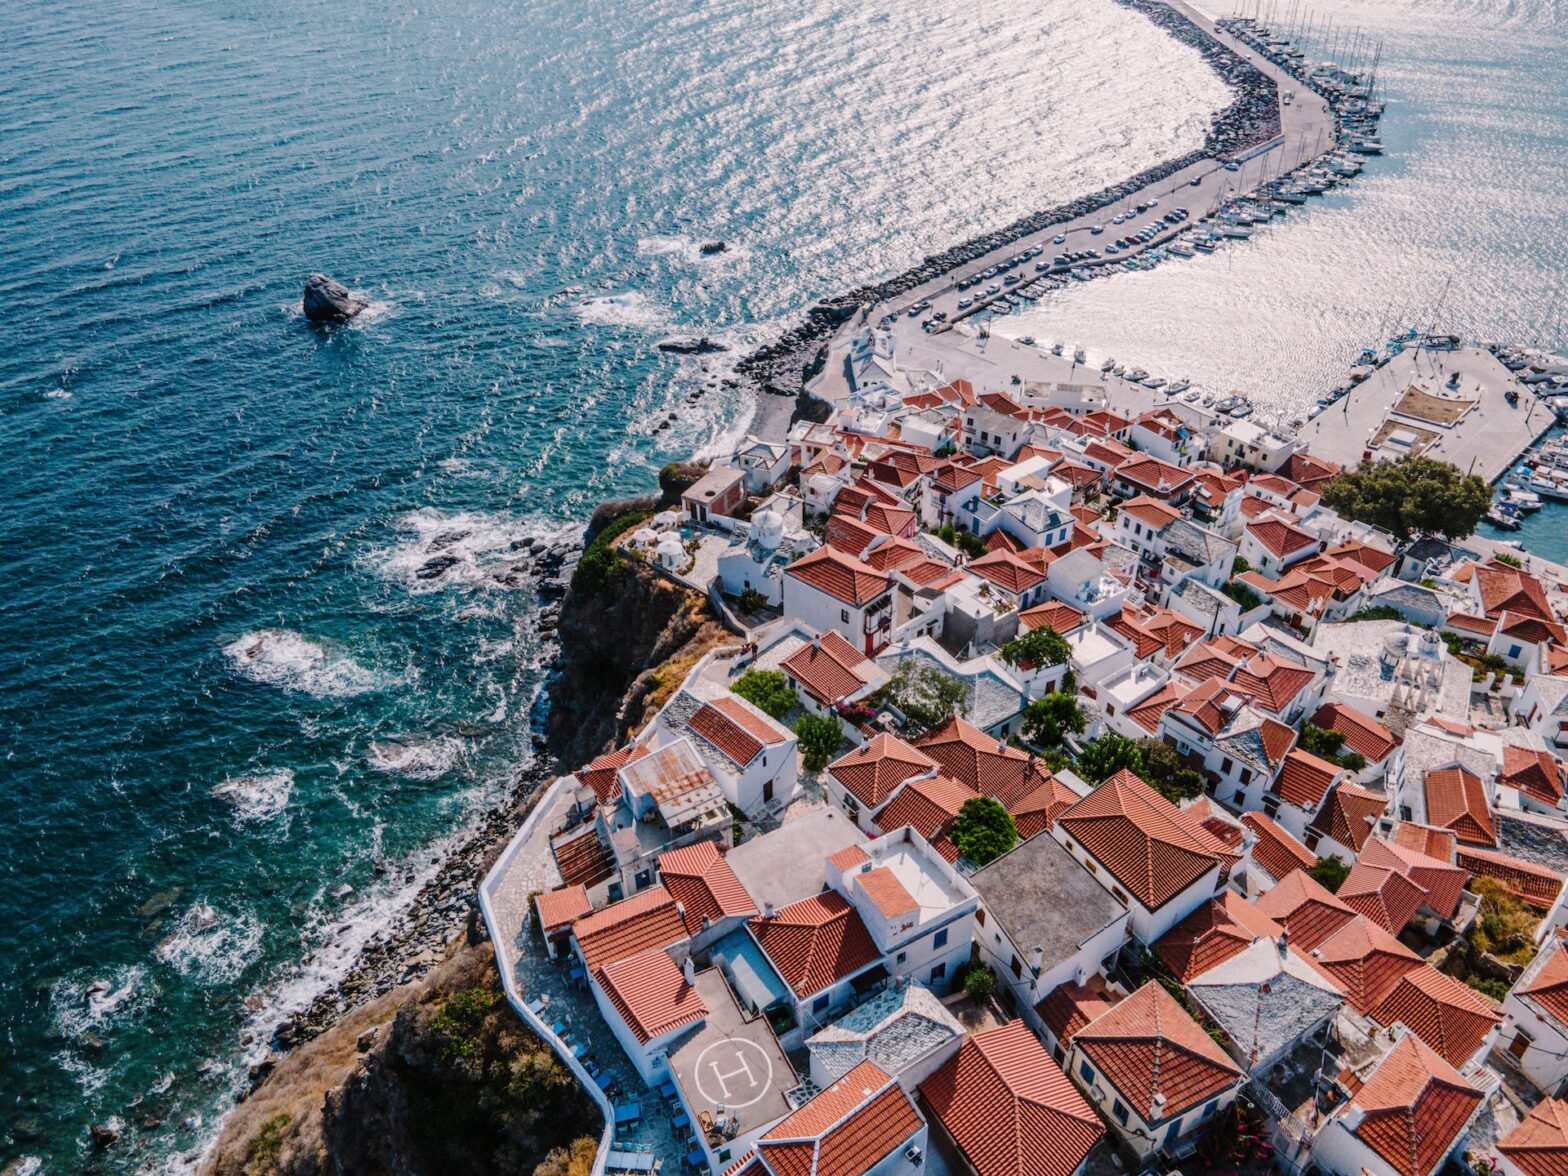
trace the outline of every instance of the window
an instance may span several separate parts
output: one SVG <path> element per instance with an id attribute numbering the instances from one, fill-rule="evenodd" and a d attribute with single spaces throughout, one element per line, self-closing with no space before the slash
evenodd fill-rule
<path id="1" fill-rule="evenodd" d="M 1251 769 L 1247 768 L 1242 768 L 1240 774 L 1240 780 L 1243 785 L 1250 784 L 1253 774 Z"/>
<path id="2" fill-rule="evenodd" d="M 1510 646 L 1508 656 L 1511 658 L 1515 658 L 1519 656 L 1521 652 L 1521 647 L 1516 644 Z"/>
<path id="3" fill-rule="evenodd" d="M 1128 1124 L 1128 1110 L 1119 1099 L 1114 1101 L 1112 1111 L 1118 1122 L 1124 1126 Z"/>
<path id="4" fill-rule="evenodd" d="M 929 979 L 930 984 L 935 985 L 945 977 L 946 969 L 945 963 L 935 966 L 931 971 Z"/>
<path id="5" fill-rule="evenodd" d="M 827 1009 L 830 1003 L 830 995 L 824 994 L 814 1000 L 812 1007 L 812 1012 L 821 1012 Z"/>
<path id="6" fill-rule="evenodd" d="M 849 613 L 847 609 L 841 611 L 841 623 L 849 623 Z"/>
<path id="7" fill-rule="evenodd" d="M 986 922 L 986 913 L 983 907 L 976 908 L 975 917 L 977 925 L 984 926 Z"/>
<path id="8" fill-rule="evenodd" d="M 1233 770 L 1234 766 L 1233 761 L 1228 757 L 1224 757 L 1221 762 L 1221 773 L 1228 776 Z"/>
<path id="9" fill-rule="evenodd" d="M 1128 896 L 1118 887 L 1112 886 L 1112 892 L 1113 896 L 1123 903 L 1128 903 Z"/>
<path id="10" fill-rule="evenodd" d="M 944 928 L 934 933 L 932 946 L 934 950 L 938 950 L 946 946 L 948 939 L 948 929 Z"/>
<path id="11" fill-rule="evenodd" d="M 1517 1060 L 1523 1057 L 1533 1043 L 1531 1037 L 1520 1030 L 1509 1043 L 1507 1049 L 1509 1056 Z"/>
<path id="12" fill-rule="evenodd" d="M 1322 836 L 1318 832 L 1308 830 L 1305 840 L 1305 845 L 1308 850 L 1315 851 Z"/>
<path id="13" fill-rule="evenodd" d="M 1278 798 L 1270 794 L 1266 794 L 1263 798 L 1263 805 L 1266 815 L 1272 818 L 1277 814 L 1279 806 Z M 1242 807 L 1241 798 L 1241 794 L 1238 794 L 1237 807 Z"/>
<path id="14" fill-rule="evenodd" d="M 1080 1061 L 1079 1073 L 1085 1083 L 1093 1085 L 1094 1080 L 1094 1072 L 1088 1061 Z"/>
<path id="15" fill-rule="evenodd" d="M 895 958 L 895 965 L 904 965 L 907 961 L 907 951 L 900 951 Z"/>
<path id="16" fill-rule="evenodd" d="M 1181 1128 L 1182 1122 L 1179 1118 L 1172 1122 L 1166 1132 L 1165 1141 L 1167 1145 L 1171 1144 L 1178 1138 Z"/>

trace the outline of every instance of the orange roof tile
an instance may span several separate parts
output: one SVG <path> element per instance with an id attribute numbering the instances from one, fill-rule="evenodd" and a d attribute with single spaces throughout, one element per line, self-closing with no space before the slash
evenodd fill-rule
<path id="1" fill-rule="evenodd" d="M 1463 868 L 1410 847 L 1374 838 L 1364 848 L 1356 864 L 1375 868 L 1390 869 L 1409 879 L 1423 893 L 1423 904 L 1444 919 L 1454 917 L 1470 873 Z M 1339 895 L 1345 898 L 1343 886 Z"/>
<path id="2" fill-rule="evenodd" d="M 810 695 L 823 704 L 831 706 L 864 689 L 871 679 L 872 663 L 835 630 L 829 630 L 782 660 L 780 667 Z"/>
<path id="3" fill-rule="evenodd" d="M 786 575 L 840 601 L 857 607 L 869 603 L 892 588 L 889 577 L 854 558 L 828 547 L 823 547 L 789 565 L 785 570 Z"/>
<path id="4" fill-rule="evenodd" d="M 585 886 L 578 884 L 539 894 L 535 901 L 536 916 L 542 929 L 548 931 L 564 927 L 593 910 Z"/>
<path id="5" fill-rule="evenodd" d="M 1251 851 L 1252 858 L 1276 883 L 1297 870 L 1310 870 L 1316 863 L 1316 856 L 1291 834 L 1264 813 L 1248 811 L 1241 816 L 1242 823 L 1256 836 Z"/>
<path id="6" fill-rule="evenodd" d="M 657 885 L 578 919 L 573 925 L 573 933 L 585 962 L 590 970 L 639 954 L 651 948 L 670 946 L 687 938 L 685 926 L 676 909 L 676 901 L 664 886 Z"/>
<path id="7" fill-rule="evenodd" d="M 662 883 L 684 910 L 684 922 L 689 933 L 695 935 L 707 925 L 728 917 L 744 917 L 757 913 L 758 907 L 715 844 L 705 841 L 659 855 L 658 864 Z"/>
<path id="8" fill-rule="evenodd" d="M 1298 951 L 1309 952 L 1357 917 L 1356 912 L 1308 875 L 1305 870 L 1298 870 L 1287 875 L 1258 899 L 1255 905 L 1263 914 L 1285 925 L 1290 935 L 1290 942 Z"/>
<path id="9" fill-rule="evenodd" d="M 1315 545 L 1318 541 L 1313 535 L 1277 517 L 1258 519 L 1248 524 L 1246 529 L 1264 548 L 1277 557 L 1282 557 Z"/>
<path id="10" fill-rule="evenodd" d="M 785 907 L 771 918 L 759 917 L 749 921 L 751 932 L 783 980 L 800 996 L 810 996 L 837 981 L 852 976 L 879 958 L 878 952 L 857 912 L 840 894 L 828 891 Z"/>
<path id="11" fill-rule="evenodd" d="M 1068 981 L 1051 990 L 1035 1007 L 1036 1012 L 1059 1043 L 1065 1048 L 1077 1032 L 1112 1006 L 1102 986 L 1094 987 L 1080 985 Z"/>
<path id="12" fill-rule="evenodd" d="M 939 764 L 944 773 L 1007 806 L 1017 802 L 1051 779 L 1050 770 L 1043 762 L 985 733 L 960 717 L 955 716 L 940 728 L 920 738 L 914 746 Z"/>
<path id="13" fill-rule="evenodd" d="M 825 861 L 846 874 L 859 866 L 873 860 L 859 844 L 852 844 L 828 856 Z"/>
<path id="14" fill-rule="evenodd" d="M 1336 895 L 1349 906 L 1387 931 L 1397 935 L 1425 902 L 1426 892 L 1410 879 L 1388 866 L 1374 866 L 1363 855 L 1353 866 Z M 1380 843 L 1375 840 L 1369 843 L 1368 849 Z"/>
<path id="15" fill-rule="evenodd" d="M 1563 765 L 1548 751 L 1541 749 L 1530 749 L 1510 744 L 1503 747 L 1503 762 L 1499 782 L 1515 788 L 1548 805 L 1557 806 L 1563 797 Z"/>
<path id="16" fill-rule="evenodd" d="M 1286 929 L 1266 916 L 1253 904 L 1229 889 L 1223 895 L 1204 904 L 1161 937 L 1154 946 L 1175 977 L 1184 984 L 1239 954 L 1259 938 L 1277 939 Z"/>
<path id="17" fill-rule="evenodd" d="M 1395 843 L 1441 861 L 1454 862 L 1457 839 L 1451 831 L 1411 822 L 1401 822 L 1394 831 Z"/>
<path id="18" fill-rule="evenodd" d="M 1039 784 L 1031 791 L 1005 807 L 1013 818 L 1018 837 L 1024 841 L 1052 828 L 1057 817 L 1079 799 L 1079 795 L 1053 774 L 1047 781 Z"/>
<path id="19" fill-rule="evenodd" d="M 1539 580 L 1531 574 L 1498 563 L 1493 563 L 1475 569 L 1476 584 L 1486 613 L 1490 616 L 1496 616 L 1506 611 L 1533 617 L 1549 622 L 1554 620 L 1552 609 Z"/>
<path id="20" fill-rule="evenodd" d="M 1085 622 L 1085 614 L 1063 602 L 1053 600 L 1020 613 L 1018 619 L 1020 633 L 1025 633 L 1042 626 L 1047 626 L 1064 635 L 1073 632 Z"/>
<path id="21" fill-rule="evenodd" d="M 1542 967 L 1528 982 L 1514 990 L 1516 995 L 1529 997 L 1531 1001 L 1563 1025 L 1568 1026 L 1568 953 L 1561 940 L 1553 938 L 1543 949 L 1552 953 Z"/>
<path id="22" fill-rule="evenodd" d="M 1343 781 L 1331 791 L 1309 827 L 1358 852 L 1372 835 L 1375 821 L 1386 812 L 1388 801 L 1387 795 Z"/>
<path id="23" fill-rule="evenodd" d="M 996 550 L 970 562 L 966 567 L 969 571 L 1014 594 L 1022 594 L 1036 587 L 1045 580 L 1045 576 L 1006 550 Z"/>
<path id="24" fill-rule="evenodd" d="M 1405 1036 L 1388 1052 L 1354 1095 L 1353 1103 L 1365 1113 L 1352 1132 L 1403 1176 L 1430 1176 L 1464 1129 L 1484 1096 L 1468 1084 L 1446 1061 L 1412 1035 Z"/>
<path id="25" fill-rule="evenodd" d="M 1231 677 L 1231 684 L 1262 709 L 1277 714 L 1282 714 L 1314 678 L 1313 672 L 1305 667 L 1259 651 L 1236 668 Z"/>
<path id="26" fill-rule="evenodd" d="M 882 866 L 854 875 L 855 881 L 884 917 L 891 920 L 918 911 L 920 906 L 890 867 Z"/>
<path id="27" fill-rule="evenodd" d="M 1310 721 L 1320 728 L 1337 731 L 1344 736 L 1344 746 L 1360 754 L 1371 763 L 1382 762 L 1398 744 L 1398 740 L 1387 727 L 1353 707 L 1340 702 L 1329 702 L 1320 707 Z"/>
<path id="28" fill-rule="evenodd" d="M 1175 495 L 1193 483 L 1191 472 L 1145 454 L 1135 454 L 1118 465 L 1115 470 L 1116 478 L 1130 483 L 1156 495 Z"/>
<path id="29" fill-rule="evenodd" d="M 1428 964 L 1406 973 L 1388 996 L 1371 1013 L 1372 1018 L 1386 1027 L 1401 1022 L 1452 1066 L 1459 1067 L 1470 1060 L 1502 1018 L 1495 1002 L 1465 983 L 1444 974 Z"/>
<path id="30" fill-rule="evenodd" d="M 919 1087 L 920 1095 L 980 1176 L 1071 1176 L 1106 1132 L 1099 1118 L 1021 1020 L 1016 1020 L 1002 1026 L 973 1033 L 965 1039 L 958 1051 Z"/>
<path id="31" fill-rule="evenodd" d="M 705 1018 L 709 1011 L 701 995 L 686 981 L 682 971 L 661 948 L 652 948 L 637 955 L 604 965 L 594 972 L 599 984 L 628 1027 L 642 1044 Z"/>
<path id="32" fill-rule="evenodd" d="M 577 773 L 579 781 L 591 788 L 600 804 L 608 803 L 620 795 L 621 785 L 618 775 L 619 769 L 650 753 L 645 746 L 630 744 L 597 757 Z"/>
<path id="33" fill-rule="evenodd" d="M 1184 818 L 1178 809 L 1130 771 L 1123 769 L 1058 817 L 1058 823 L 1148 909 L 1155 909 L 1201 879 L 1227 855 L 1228 850 L 1196 822 Z"/>
<path id="34" fill-rule="evenodd" d="M 856 1176 L 870 1171 L 919 1132 L 923 1122 L 901 1086 L 872 1061 L 864 1061 L 768 1130 L 757 1142 L 757 1153 L 777 1176 Z"/>
<path id="35" fill-rule="evenodd" d="M 1151 981 L 1077 1032 L 1073 1043 L 1103 1074 L 1107 1081 L 1145 1122 L 1158 1123 L 1180 1114 L 1241 1082 L 1241 1070 L 1158 982 Z"/>
<path id="36" fill-rule="evenodd" d="M 1369 1014 L 1392 990 L 1404 974 L 1423 964 L 1419 957 L 1386 930 L 1361 915 L 1344 925 L 1308 953 L 1307 959 L 1345 994 L 1346 999 L 1358 1012 Z"/>
<path id="37" fill-rule="evenodd" d="M 1272 786 L 1272 791 L 1287 803 L 1308 811 L 1315 811 L 1322 802 L 1325 795 L 1343 769 L 1298 747 L 1286 755 L 1279 775 Z"/>
<path id="38" fill-rule="evenodd" d="M 883 732 L 874 736 L 867 745 L 847 754 L 828 766 L 828 773 L 866 807 L 875 810 L 883 804 L 898 790 L 899 786 L 910 779 L 931 774 L 937 770 L 937 764 L 932 758 L 893 735 Z"/>
<path id="39" fill-rule="evenodd" d="M 1484 784 L 1478 776 L 1463 767 L 1427 771 L 1423 781 L 1427 823 L 1453 831 L 1461 842 L 1496 847 L 1498 843 L 1494 820 L 1490 811 Z"/>
<path id="40" fill-rule="evenodd" d="M 1537 1104 L 1526 1118 L 1509 1134 L 1496 1144 L 1497 1151 L 1507 1158 L 1525 1176 L 1568 1176 L 1568 1102 L 1549 1097 Z"/>
<path id="41" fill-rule="evenodd" d="M 1132 707 L 1128 708 L 1125 713 L 1127 717 L 1151 734 L 1157 733 L 1162 715 L 1180 700 L 1187 692 L 1173 682 L 1167 682 L 1162 688 Z"/>
<path id="42" fill-rule="evenodd" d="M 930 843 L 956 819 L 964 802 L 979 795 L 975 790 L 944 775 L 910 780 L 877 815 L 877 826 L 884 834 L 909 825 Z"/>
<path id="43" fill-rule="evenodd" d="M 1539 910 L 1546 911 L 1555 903 L 1562 885 L 1562 879 L 1554 871 L 1506 854 L 1470 846 L 1458 846 L 1454 852 L 1455 863 L 1477 876 L 1495 879 L 1511 894 Z"/>
<path id="44" fill-rule="evenodd" d="M 771 721 L 750 709 L 742 700 L 733 696 L 723 696 L 702 704 L 692 715 L 687 724 L 692 731 L 738 766 L 744 767 L 757 757 L 765 747 L 787 742 L 788 734 Z"/>

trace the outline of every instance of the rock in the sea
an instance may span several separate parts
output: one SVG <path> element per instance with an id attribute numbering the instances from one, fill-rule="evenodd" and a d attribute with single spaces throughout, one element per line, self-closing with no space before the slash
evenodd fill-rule
<path id="1" fill-rule="evenodd" d="M 713 240 L 704 242 L 700 246 L 700 252 L 704 255 L 713 255 L 725 252 L 727 249 L 727 243 L 721 240 Z"/>
<path id="2" fill-rule="evenodd" d="M 352 296 L 346 287 L 321 273 L 313 273 L 307 278 L 302 299 L 302 307 L 305 317 L 314 322 L 343 322 L 351 319 L 365 309 L 368 304 Z"/>
<path id="3" fill-rule="evenodd" d="M 678 354 L 697 355 L 727 352 L 726 347 L 705 336 L 696 340 L 667 340 L 659 342 L 656 346 L 661 351 Z"/>
<path id="4" fill-rule="evenodd" d="M 458 557 L 451 555 L 438 555 L 427 561 L 414 572 L 415 577 L 422 580 L 431 580 L 439 577 L 452 567 L 461 562 Z"/>
<path id="5" fill-rule="evenodd" d="M 114 1120 L 107 1123 L 92 1125 L 89 1130 L 93 1146 L 98 1150 L 106 1150 L 115 1144 L 120 1138 L 123 1129 Z"/>

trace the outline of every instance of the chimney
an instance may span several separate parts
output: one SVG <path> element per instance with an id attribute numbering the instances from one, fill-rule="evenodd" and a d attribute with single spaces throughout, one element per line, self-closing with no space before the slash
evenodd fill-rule
<path id="1" fill-rule="evenodd" d="M 676 910 L 678 915 L 684 923 L 686 912 L 683 901 L 676 901 Z"/>
<path id="2" fill-rule="evenodd" d="M 1031 969 L 1033 974 L 1037 976 L 1043 971 L 1043 948 L 1037 945 L 1033 950 L 1031 956 Z"/>
<path id="3" fill-rule="evenodd" d="M 685 981 L 688 986 L 694 986 L 696 975 L 694 965 L 689 955 L 684 961 L 682 970 Z"/>
<path id="4" fill-rule="evenodd" d="M 774 904 L 770 901 L 764 901 L 762 917 L 765 919 L 773 919 L 775 912 Z"/>
<path id="5" fill-rule="evenodd" d="M 1288 929 L 1283 930 L 1278 938 L 1278 948 L 1281 959 L 1287 955 L 1289 947 L 1288 934 Z"/>

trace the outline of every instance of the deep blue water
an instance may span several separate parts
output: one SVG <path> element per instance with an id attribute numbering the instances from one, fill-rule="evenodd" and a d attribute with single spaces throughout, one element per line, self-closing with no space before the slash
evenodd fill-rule
<path id="1" fill-rule="evenodd" d="M 711 333 L 740 348 L 818 297 L 1196 144 L 1224 92 L 1200 61 L 1106 0 L 1032 7 L 947 0 L 794 3 L 432 0 L 426 4 L 65 1 L 0 5 L 0 319 L 7 327 L 0 355 L 0 564 L 6 585 L 0 653 L 0 990 L 0 1163 L 27 1155 L 62 1173 L 85 1166 L 87 1125 L 120 1116 L 128 1131 L 104 1165 L 167 1167 L 203 1144 L 244 1071 L 243 1035 L 265 1030 L 327 982 L 470 812 L 526 761 L 540 671 L 531 594 L 490 580 L 515 540 L 577 526 L 601 497 L 649 487 L 659 464 L 744 430 L 750 404 L 652 346 L 669 333 Z M 297 315 L 300 284 L 313 268 L 332 272 L 374 303 L 350 328 L 318 331 Z M 413 576 L 437 545 L 462 561 L 438 581 Z M 695 245 L 717 235 L 735 248 L 703 261 Z M 656 432 L 694 387 L 707 395 Z"/>

